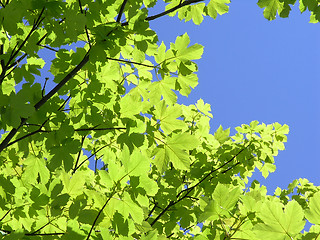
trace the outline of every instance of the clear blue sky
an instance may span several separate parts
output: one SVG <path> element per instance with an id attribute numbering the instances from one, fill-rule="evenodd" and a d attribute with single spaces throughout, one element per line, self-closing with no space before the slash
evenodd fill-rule
<path id="1" fill-rule="evenodd" d="M 320 81 L 320 24 L 309 24 L 309 13 L 300 13 L 296 5 L 288 18 L 278 18 L 271 22 L 263 18 L 263 10 L 258 7 L 254 1 L 235 1 L 230 4 L 230 12 L 214 20 L 207 17 L 199 27 L 191 22 L 185 23 L 180 21 L 176 18 L 166 17 L 155 20 L 149 25 L 158 33 L 159 39 L 167 43 L 175 41 L 176 36 L 188 32 L 192 43 L 199 43 L 205 46 L 203 58 L 197 62 L 199 67 L 199 84 L 188 98 L 179 99 L 180 103 L 189 104 L 194 103 L 200 98 L 211 104 L 214 117 L 211 122 L 212 132 L 221 124 L 225 129 L 230 127 L 233 134 L 234 128 L 242 124 L 247 124 L 254 120 L 268 124 L 275 122 L 289 125 L 290 131 L 286 145 L 286 150 L 281 152 L 276 159 L 277 170 L 264 180 L 259 173 L 255 175 L 263 185 L 268 186 L 268 193 L 272 194 L 276 187 L 286 188 L 291 181 L 298 178 L 307 178 L 315 184 L 320 185 L 320 157 L 318 152 L 320 148 Z"/>

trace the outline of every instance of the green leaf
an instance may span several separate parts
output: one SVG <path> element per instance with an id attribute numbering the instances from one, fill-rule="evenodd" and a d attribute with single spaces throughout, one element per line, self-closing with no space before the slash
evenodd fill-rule
<path id="1" fill-rule="evenodd" d="M 79 222 L 82 223 L 88 224 L 92 225 L 96 218 L 97 216 L 98 218 L 99 211 L 92 209 L 85 209 L 81 211 L 80 211 L 78 219 Z M 96 223 L 97 224 L 102 221 L 103 217 L 103 213 L 101 213 Z"/>
<path id="2" fill-rule="evenodd" d="M 318 1 L 316 0 L 299 0 L 299 8 L 301 12 L 307 11 L 305 10 L 308 9 L 309 11 L 313 11 L 318 5 Z"/>
<path id="3" fill-rule="evenodd" d="M 172 162 L 173 166 L 178 169 L 184 170 L 188 170 L 190 167 L 190 159 L 189 155 L 185 150 L 190 150 L 196 148 L 199 144 L 199 140 L 195 136 L 185 133 L 177 134 L 172 137 L 169 137 L 167 142 L 163 145 L 159 145 L 158 147 L 154 149 L 153 154 L 155 157 L 154 162 L 160 172 L 165 171 L 169 162 Z"/>
<path id="4" fill-rule="evenodd" d="M 223 216 L 230 216 L 229 212 L 232 210 L 239 199 L 240 194 L 240 190 L 238 187 L 233 189 L 226 185 L 218 183 L 212 195 L 213 200 L 211 200 L 205 208 L 203 213 L 200 216 L 198 220 L 201 222 L 205 220 L 213 220 L 218 219 Z"/>
<path id="5" fill-rule="evenodd" d="M 161 63 L 165 60 L 165 55 L 166 47 L 163 41 L 162 41 L 159 47 L 158 46 L 158 51 L 156 55 L 155 56 L 155 61 L 160 64 Z"/>
<path id="6" fill-rule="evenodd" d="M 129 157 L 131 158 L 127 160 L 123 159 L 122 161 L 126 171 L 129 175 L 136 176 L 142 176 L 146 174 L 150 171 L 150 163 L 149 159 L 139 152 L 137 151 L 136 151 Z"/>
<path id="7" fill-rule="evenodd" d="M 258 223 L 254 228 L 255 231 L 259 239 L 271 240 L 290 239 L 294 238 L 303 229 L 305 224 L 303 211 L 300 205 L 295 201 L 291 201 L 284 207 L 280 202 L 273 201 L 266 201 L 261 207 L 260 214 L 259 212 L 258 217 L 264 222 L 262 223 Z"/>
<path id="8" fill-rule="evenodd" d="M 279 0 L 259 0 L 258 3 L 257 3 L 260 8 L 265 8 L 263 12 L 264 17 L 269 20 L 273 20 L 277 17 L 276 16 L 277 11 L 278 13 L 282 11 L 283 9 L 283 2 L 282 2 Z"/>
<path id="9" fill-rule="evenodd" d="M 307 218 L 309 222 L 320 225 L 320 192 L 316 192 L 309 200 L 309 209 L 305 211 L 306 218 Z"/>
<path id="10" fill-rule="evenodd" d="M 177 118 L 181 117 L 182 111 L 180 106 L 179 105 L 167 106 L 166 105 L 165 101 L 161 101 L 160 103 L 155 106 L 155 117 L 160 120 L 160 126 L 164 133 L 168 134 L 177 129 L 181 129 L 185 127 L 185 123 L 181 120 L 177 119 Z"/>
<path id="11" fill-rule="evenodd" d="M 207 11 L 209 16 L 215 19 L 219 13 L 221 15 L 227 13 L 229 9 L 229 7 L 230 6 L 226 5 L 230 3 L 230 0 L 210 0 L 209 4 L 207 6 Z"/>
<path id="12" fill-rule="evenodd" d="M 187 33 L 186 33 L 181 36 L 179 36 L 176 38 L 175 45 L 174 45 L 176 50 L 177 50 L 176 56 L 179 60 L 183 61 L 190 60 L 200 59 L 203 53 L 203 46 L 202 46 L 199 44 L 195 44 L 189 47 L 186 47 L 189 45 L 190 41 L 189 37 Z"/>
<path id="13" fill-rule="evenodd" d="M 119 213 L 126 219 L 129 217 L 129 214 L 135 222 L 139 224 L 141 224 L 144 219 L 144 214 L 142 208 L 141 208 L 136 204 L 138 203 L 133 202 L 130 196 L 127 192 L 125 192 L 123 197 L 117 204 L 116 208 Z"/>
<path id="14" fill-rule="evenodd" d="M 37 182 L 38 175 L 40 177 L 40 181 L 44 184 L 47 183 L 50 177 L 50 173 L 43 158 L 34 156 L 35 155 L 30 154 L 28 158 L 24 161 L 25 166 L 26 164 L 25 170 L 23 174 L 23 178 L 25 182 L 29 184 Z"/>
<path id="15" fill-rule="evenodd" d="M 229 128 L 225 130 L 223 130 L 223 126 L 222 128 L 221 124 L 217 130 L 214 135 L 215 139 L 219 141 L 220 145 L 221 144 L 228 140 L 229 138 L 230 132 L 230 128 Z"/>

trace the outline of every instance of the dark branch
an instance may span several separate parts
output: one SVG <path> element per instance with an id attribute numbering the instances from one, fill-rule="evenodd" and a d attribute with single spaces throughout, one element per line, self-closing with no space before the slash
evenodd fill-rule
<path id="1" fill-rule="evenodd" d="M 146 21 L 150 21 L 159 18 L 172 12 L 177 10 L 178 9 L 191 4 L 201 2 L 205 0 L 188 0 L 181 3 L 181 2 L 176 6 L 161 13 L 151 16 L 148 17 L 144 20 Z M 124 26 L 128 25 L 128 21 L 123 23 L 120 25 Z"/>
<path id="2" fill-rule="evenodd" d="M 112 130 L 126 130 L 126 129 L 125 127 L 121 127 L 107 128 L 96 128 L 95 127 L 91 128 L 77 129 L 73 130 L 75 131 L 80 131 L 78 132 L 83 131 L 97 131 Z"/>
<path id="3" fill-rule="evenodd" d="M 84 160 L 76 167 L 73 169 L 73 173 L 79 169 L 83 164 L 97 153 L 106 147 L 110 145 L 108 144 L 104 146 L 99 149 Z"/>
<path id="4" fill-rule="evenodd" d="M 186 198 L 189 197 L 188 195 L 198 186 L 210 176 L 210 175 L 219 170 L 231 162 L 248 147 L 251 143 L 249 143 L 248 146 L 243 147 L 240 151 L 229 160 L 223 164 L 219 167 L 211 171 L 201 179 L 198 183 L 193 186 L 183 190 L 178 193 L 176 197 L 178 198 L 176 201 L 170 201 L 166 208 L 162 210 L 158 216 L 154 219 L 150 225 L 153 226 L 167 210 L 181 201 Z M 225 170 L 221 173 L 225 173 L 228 171 L 232 169 L 233 168 L 229 168 Z M 185 192 L 186 192 L 184 195 L 179 198 L 179 196 Z M 234 164 L 237 165 L 238 163 Z"/>
<path id="5" fill-rule="evenodd" d="M 8 145 L 8 144 L 18 131 L 26 122 L 27 120 L 26 118 L 22 118 L 20 124 L 17 128 L 13 128 L 2 142 L 1 141 L 0 148 L 0 152 L 2 152 Z"/>
<path id="6" fill-rule="evenodd" d="M 38 130 L 29 133 L 11 142 L 7 144 L 7 148 L 8 147 L 26 138 L 38 133 L 43 132 L 49 132 L 47 131 L 42 130 L 40 129 L 36 129 Z"/>
<path id="7" fill-rule="evenodd" d="M 134 64 L 143 66 L 152 68 L 156 68 L 155 67 L 154 65 L 149 65 L 145 64 L 132 61 L 131 61 L 120 59 L 113 58 L 107 57 L 108 60 L 112 60 L 120 62 L 123 62 L 129 64 Z"/>
<path id="8" fill-rule="evenodd" d="M 58 233 L 60 232 L 56 233 L 27 233 L 24 235 L 31 236 L 54 236 L 58 235 L 62 235 L 66 234 L 62 232 Z"/>
<path id="9" fill-rule="evenodd" d="M 168 209 L 177 203 L 178 202 L 171 201 L 170 202 L 165 209 L 164 208 L 162 212 L 160 212 L 160 213 L 152 222 L 150 225 L 153 226 L 160 218 Z"/>
<path id="10" fill-rule="evenodd" d="M 51 130 L 42 130 L 43 124 L 40 128 L 35 131 L 29 133 L 7 144 L 7 147 L 12 145 L 26 138 L 38 133 L 47 133 L 54 132 Z M 98 131 L 115 130 L 123 130 L 127 129 L 123 127 L 107 128 L 96 128 L 92 127 L 94 128 L 79 129 L 75 129 L 73 130 L 77 132 L 86 131 Z M 46 120 L 45 124 L 47 122 Z"/>
<path id="11" fill-rule="evenodd" d="M 81 62 L 58 84 L 46 95 L 42 97 L 40 101 L 34 105 L 35 110 L 37 110 L 44 104 L 56 93 L 76 74 L 89 60 L 89 54 L 87 53 Z M 8 145 L 8 144 L 22 126 L 26 123 L 27 119 L 22 117 L 20 125 L 16 128 L 13 128 L 4 140 L 1 142 L 0 147 L 0 152 L 2 152 Z"/>
<path id="12" fill-rule="evenodd" d="M 26 37 L 20 45 L 17 50 L 14 49 L 6 65 L 2 70 L 2 72 L 0 78 L 0 84 L 2 84 L 6 71 L 10 68 L 8 68 L 11 62 L 17 55 L 24 46 L 33 33 L 38 27 L 43 20 L 42 15 L 45 9 L 46 8 L 42 8 L 42 9 L 38 17 L 34 22 L 32 28 Z"/>
<path id="13" fill-rule="evenodd" d="M 63 78 L 59 84 L 58 84 L 45 96 L 37 103 L 34 106 L 37 111 L 42 105 L 43 105 L 56 93 L 72 78 L 76 75 L 78 71 L 82 69 L 85 64 L 89 61 L 89 56 L 88 51 L 87 53 L 79 64 L 69 73 Z"/>
<path id="14" fill-rule="evenodd" d="M 81 155 L 83 144 L 86 137 L 87 136 L 83 136 L 81 142 L 81 146 L 78 153 L 77 158 L 74 169 L 72 172 L 73 175 L 75 173 L 75 169 L 76 169 Z"/>
<path id="15" fill-rule="evenodd" d="M 118 184 L 120 180 L 119 180 L 117 184 L 114 187 L 113 191 L 103 206 L 98 213 L 93 223 L 86 239 L 87 240 L 89 239 L 94 227 L 95 226 L 98 219 L 101 214 L 108 203 L 114 195 L 116 192 L 116 187 Z"/>
<path id="16" fill-rule="evenodd" d="M 42 92 L 42 96 L 43 98 L 45 94 L 45 90 L 46 84 L 49 79 L 49 78 L 46 77 L 45 80 L 45 82 L 42 89 L 41 94 Z"/>
<path id="17" fill-rule="evenodd" d="M 0 222 L 9 214 L 12 209 L 9 209 L 0 220 Z"/>
<path id="18" fill-rule="evenodd" d="M 203 182 L 212 174 L 217 171 L 221 169 L 225 166 L 231 162 L 249 146 L 250 144 L 249 145 L 240 150 L 240 151 L 229 160 L 223 164 L 219 167 L 215 169 L 214 169 L 211 171 L 201 179 L 198 183 L 193 186 L 188 188 L 181 191 L 177 196 L 178 197 L 184 192 L 188 192 L 187 194 L 191 192 L 192 190 Z M 224 173 L 227 171 L 222 172 Z M 228 168 L 227 172 L 229 170 Z"/>
<path id="19" fill-rule="evenodd" d="M 82 3 L 81 5 L 81 0 L 78 0 L 80 11 L 83 15 Z"/>
<path id="20" fill-rule="evenodd" d="M 150 211 L 147 218 L 144 220 L 147 221 L 157 207 L 157 203 L 158 205 L 157 201 L 155 204 L 154 202 L 154 205 L 152 209 Z"/>
<path id="21" fill-rule="evenodd" d="M 120 8 L 120 9 L 116 22 L 120 23 L 121 19 L 125 6 L 127 2 L 127 0 L 124 0 Z"/>
<path id="22" fill-rule="evenodd" d="M 56 52 L 57 52 L 59 51 L 51 47 L 44 45 L 40 44 L 38 45 L 49 50 Z"/>

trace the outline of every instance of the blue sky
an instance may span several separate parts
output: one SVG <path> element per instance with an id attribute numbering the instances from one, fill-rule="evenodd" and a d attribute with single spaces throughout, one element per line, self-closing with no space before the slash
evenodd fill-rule
<path id="1" fill-rule="evenodd" d="M 320 158 L 318 152 L 320 144 L 320 96 L 319 92 L 320 88 L 319 78 L 320 74 L 320 49 L 319 45 L 320 35 L 320 24 L 309 24 L 309 13 L 300 14 L 298 6 L 294 6 L 289 18 L 279 18 L 270 22 L 263 17 L 263 10 L 258 7 L 254 1 L 235 1 L 230 4 L 229 13 L 219 17 L 215 20 L 207 17 L 199 27 L 191 22 L 180 22 L 177 18 L 165 17 L 150 22 L 150 27 L 158 33 L 159 39 L 167 44 L 175 41 L 176 36 L 188 32 L 192 43 L 199 43 L 205 46 L 203 58 L 197 62 L 199 69 L 199 84 L 188 98 L 180 98 L 179 103 L 190 104 L 194 103 L 200 98 L 211 105 L 214 118 L 211 122 L 212 132 L 221 124 L 225 129 L 230 127 L 233 134 L 234 128 L 242 124 L 247 124 L 254 120 L 268 124 L 275 122 L 289 125 L 290 131 L 286 145 L 286 150 L 281 152 L 276 158 L 277 171 L 264 180 L 259 173 L 254 175 L 262 184 L 267 186 L 269 194 L 272 194 L 276 187 L 286 188 L 289 183 L 298 178 L 307 178 L 316 185 L 320 185 Z M 154 9 L 153 13 L 159 12 Z"/>

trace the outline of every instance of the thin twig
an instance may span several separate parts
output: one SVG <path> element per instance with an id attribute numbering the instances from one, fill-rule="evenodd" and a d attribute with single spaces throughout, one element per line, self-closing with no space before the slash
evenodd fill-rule
<path id="1" fill-rule="evenodd" d="M 136 62 L 132 61 L 131 61 L 120 59 L 113 58 L 107 57 L 108 60 L 112 60 L 120 62 L 123 62 L 129 64 L 134 64 L 143 66 L 152 68 L 156 68 L 155 67 L 154 65 L 150 65 Z"/>
<path id="2" fill-rule="evenodd" d="M 122 178 L 119 180 L 118 181 L 114 187 L 114 188 L 111 194 L 105 203 L 99 211 L 91 227 L 87 237 L 86 240 L 88 240 L 89 239 L 94 227 L 95 226 L 98 219 L 101 214 L 106 206 L 107 206 L 108 203 L 115 194 L 116 192 L 116 188 L 120 182 L 123 178 Z"/>
<path id="3" fill-rule="evenodd" d="M 176 6 L 161 13 L 151 16 L 147 17 L 145 20 L 145 21 L 149 21 L 159 18 L 172 12 L 178 9 L 191 4 L 201 2 L 205 0 L 188 0 L 186 1 L 185 1 L 181 3 L 181 2 Z M 129 22 L 128 21 L 123 23 L 120 25 L 124 26 L 128 25 Z"/>
<path id="4" fill-rule="evenodd" d="M 16 51 L 14 47 L 14 49 L 11 53 L 11 54 L 8 61 L 6 65 L 2 70 L 2 72 L 0 78 L 0 83 L 1 85 L 4 79 L 5 73 L 8 70 L 9 64 L 11 67 L 10 63 L 17 55 L 24 46 L 33 33 L 38 27 L 40 24 L 44 19 L 44 17 L 42 17 L 43 11 L 44 13 L 45 8 L 42 8 L 42 9 L 38 17 L 34 22 L 32 27 L 30 31 L 26 37 L 20 45 Z"/>
<path id="5" fill-rule="evenodd" d="M 121 19 L 125 6 L 127 2 L 127 0 L 124 0 L 120 8 L 118 16 L 116 22 L 120 23 Z"/>
<path id="6" fill-rule="evenodd" d="M 87 136 L 83 136 L 81 142 L 81 146 L 77 156 L 77 158 L 74 169 L 72 172 L 73 175 L 75 172 L 75 170 L 78 164 L 81 154 L 84 141 L 86 137 Z"/>
<path id="7" fill-rule="evenodd" d="M 54 51 L 52 52 L 57 52 L 59 51 L 51 47 L 44 45 L 40 44 L 38 45 L 49 50 Z"/>
<path id="8" fill-rule="evenodd" d="M 43 98 L 45 94 L 45 90 L 46 84 L 49 79 L 49 78 L 46 77 L 45 80 L 44 86 L 43 86 L 42 90 L 41 94 L 42 92 L 42 96 Z"/>
<path id="9" fill-rule="evenodd" d="M 219 167 L 211 171 L 196 184 L 193 186 L 183 190 L 178 193 L 176 197 L 178 198 L 176 201 L 170 201 L 166 208 L 161 211 L 158 216 L 154 219 L 150 225 L 153 226 L 161 217 L 167 210 L 181 201 L 186 198 L 187 198 L 190 193 L 193 190 L 204 181 L 213 173 L 217 171 L 225 166 L 232 161 L 252 143 L 250 143 L 242 149 L 235 155 L 229 160 Z M 228 171 L 233 168 L 228 168 L 228 169 L 223 171 L 222 173 L 224 173 Z M 179 198 L 179 196 L 185 192 L 186 192 L 184 195 Z"/>

